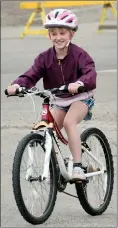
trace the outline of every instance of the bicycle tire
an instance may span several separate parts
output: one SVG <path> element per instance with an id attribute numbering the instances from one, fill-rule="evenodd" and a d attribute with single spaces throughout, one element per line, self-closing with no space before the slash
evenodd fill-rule
<path id="1" fill-rule="evenodd" d="M 41 146 L 41 143 L 43 138 L 44 137 L 36 133 L 31 133 L 23 137 L 23 138 L 19 143 L 14 157 L 12 173 L 12 179 L 13 191 L 16 203 L 20 213 L 26 221 L 34 225 L 41 224 L 45 222 L 50 216 L 54 208 L 57 196 L 57 188 L 56 169 L 56 165 L 53 153 L 51 153 L 50 171 L 52 176 L 52 187 L 50 191 L 50 198 L 48 204 L 44 213 L 41 217 L 36 217 L 30 213 L 27 209 L 23 200 L 20 184 L 20 169 L 21 161 L 25 148 L 30 141 L 32 140 L 37 141 L 37 139 Z"/>
<path id="2" fill-rule="evenodd" d="M 110 146 L 108 141 L 106 137 L 102 131 L 96 128 L 87 128 L 81 135 L 81 140 L 82 142 L 86 142 L 87 138 L 91 136 L 89 135 L 95 135 L 99 140 L 99 141 L 101 144 L 104 151 L 105 158 L 107 166 L 108 176 L 108 181 L 109 179 L 107 186 L 107 190 L 104 199 L 104 203 L 98 208 L 97 209 L 92 207 L 89 203 L 87 199 L 87 193 L 84 188 L 85 188 L 85 185 L 83 184 L 79 184 L 75 183 L 75 186 L 77 194 L 79 200 L 81 205 L 85 211 L 89 214 L 93 216 L 100 215 L 106 210 L 111 200 L 113 190 L 114 180 L 114 172 L 113 159 Z"/>

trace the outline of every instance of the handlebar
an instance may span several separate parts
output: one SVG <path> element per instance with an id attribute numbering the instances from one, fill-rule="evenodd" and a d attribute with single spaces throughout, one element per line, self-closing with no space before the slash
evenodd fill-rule
<path id="1" fill-rule="evenodd" d="M 30 94 L 39 96 L 43 98 L 48 97 L 46 96 L 50 97 L 52 95 L 50 94 L 55 94 L 56 96 L 60 96 L 66 94 L 70 94 L 68 90 L 68 85 L 64 85 L 59 88 L 52 88 L 54 89 L 40 91 L 38 88 L 34 87 L 30 88 L 32 89 L 27 89 L 24 87 L 17 88 L 15 94 L 11 95 L 9 95 L 7 89 L 5 89 L 4 93 L 6 93 L 4 94 L 8 96 L 6 97 L 15 96 L 24 97 L 25 95 Z M 82 86 L 81 85 L 78 89 L 78 93 L 80 93 L 84 92 L 84 87 Z"/>
<path id="2" fill-rule="evenodd" d="M 57 95 L 55 96 L 60 95 L 63 93 L 63 94 L 67 93 L 70 94 L 68 90 L 68 85 L 64 85 L 59 88 L 57 88 L 51 89 L 51 93 L 54 94 L 55 94 Z M 84 86 L 80 86 L 78 89 L 78 93 L 80 93 L 84 92 Z"/>

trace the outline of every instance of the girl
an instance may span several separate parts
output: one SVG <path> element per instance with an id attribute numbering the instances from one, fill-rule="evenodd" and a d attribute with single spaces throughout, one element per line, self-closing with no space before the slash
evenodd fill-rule
<path id="1" fill-rule="evenodd" d="M 8 86 L 8 94 L 14 94 L 17 88 L 21 86 L 28 88 L 33 87 L 42 77 L 43 79 L 44 90 L 45 89 L 59 88 L 60 86 L 68 84 L 68 89 L 70 93 L 69 97 L 64 98 L 56 97 L 52 102 L 52 109 L 51 111 L 60 130 L 64 127 L 68 137 L 69 147 L 72 154 L 74 163 L 73 167 L 72 180 L 85 180 L 85 175 L 82 169 L 81 158 L 81 145 L 80 136 L 78 133 L 77 124 L 81 122 L 85 118 L 87 119 L 91 109 L 94 104 L 94 95 L 93 91 L 96 87 L 96 73 L 94 61 L 92 59 L 86 51 L 70 42 L 78 28 L 78 21 L 76 15 L 70 11 L 65 9 L 55 9 L 48 14 L 45 21 L 44 26 L 48 31 L 49 37 L 52 42 L 53 47 L 41 53 L 35 58 L 34 63 L 24 74 L 20 76 L 13 82 L 11 86 Z M 84 86 L 84 92 L 77 94 L 78 89 L 80 86 Z"/>

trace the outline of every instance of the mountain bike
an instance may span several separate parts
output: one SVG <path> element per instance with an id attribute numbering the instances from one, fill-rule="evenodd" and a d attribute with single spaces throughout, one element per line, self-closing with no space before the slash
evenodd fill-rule
<path id="1" fill-rule="evenodd" d="M 68 142 L 59 129 L 50 110 L 50 97 L 54 95 L 59 96 L 68 93 L 67 85 L 62 87 L 49 90 L 45 90 L 41 91 L 35 87 L 30 89 L 22 88 L 16 90 L 15 96 L 23 97 L 36 95 L 43 98 L 41 120 L 35 123 L 32 128 L 30 133 L 21 139 L 16 150 L 13 163 L 12 175 L 13 191 L 16 203 L 19 210 L 24 219 L 28 222 L 35 225 L 44 223 L 50 216 L 54 208 L 58 191 L 78 198 L 83 209 L 89 214 L 93 216 L 100 215 L 106 210 L 110 202 L 112 194 L 114 181 L 114 170 L 112 154 L 109 143 L 104 133 L 99 128 L 87 128 L 81 135 L 81 144 L 82 166 L 85 173 L 86 179 L 84 182 L 79 181 L 73 182 L 71 178 L 73 167 L 73 160 L 72 155 L 64 156 L 64 152 L 61 143 L 67 147 Z M 76 189 L 77 197 L 64 191 L 66 190 L 67 184 L 74 184 Z M 7 89 L 4 93 L 8 96 Z"/>

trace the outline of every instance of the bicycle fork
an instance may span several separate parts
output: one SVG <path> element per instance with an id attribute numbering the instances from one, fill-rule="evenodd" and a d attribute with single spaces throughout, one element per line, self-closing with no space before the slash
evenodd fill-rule
<path id="1" fill-rule="evenodd" d="M 45 156 L 44 165 L 42 177 L 41 179 L 43 180 L 47 178 L 48 178 L 49 174 L 49 167 L 51 156 L 52 147 L 53 143 L 52 136 L 52 134 L 54 136 L 56 142 L 58 146 L 59 152 L 56 153 L 57 160 L 59 165 L 59 167 L 63 176 L 67 181 L 71 179 L 70 178 L 72 170 L 72 161 L 71 163 L 71 167 L 69 164 L 68 171 L 66 169 L 64 161 L 62 157 L 60 149 L 58 144 L 58 140 L 56 139 L 55 133 L 54 135 L 53 134 L 52 128 L 48 128 L 45 133 Z M 70 165 L 70 162 L 69 163 Z"/>
<path id="2" fill-rule="evenodd" d="M 48 128 L 45 132 L 45 157 L 44 162 L 43 173 L 41 179 L 43 180 L 47 178 L 48 178 L 49 172 L 49 167 L 51 155 L 52 147 L 52 128 Z"/>

